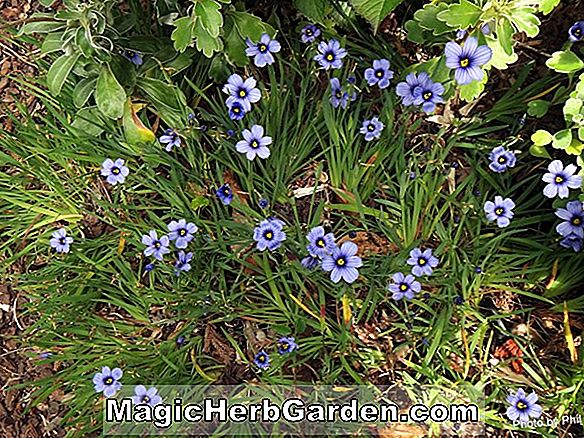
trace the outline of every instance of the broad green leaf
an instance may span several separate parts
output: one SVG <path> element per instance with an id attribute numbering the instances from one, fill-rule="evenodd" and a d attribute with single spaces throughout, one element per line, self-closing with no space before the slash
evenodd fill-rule
<path id="1" fill-rule="evenodd" d="M 129 98 L 124 107 L 124 113 L 122 122 L 124 130 L 124 134 L 127 142 L 133 145 L 138 145 L 153 142 L 156 138 L 154 132 L 144 125 L 140 118 L 136 115 L 136 110 L 140 106 L 133 105 Z"/>
<path id="2" fill-rule="evenodd" d="M 244 39 L 249 38 L 253 41 L 258 41 L 263 33 L 268 33 L 272 38 L 275 34 L 275 31 L 273 27 L 263 21 L 259 18 L 251 14 L 244 12 L 233 12 L 229 14 L 233 19 L 234 24 L 241 37 Z"/>
<path id="3" fill-rule="evenodd" d="M 550 68 L 558 72 L 565 73 L 570 73 L 575 72 L 584 68 L 584 62 L 573 52 L 569 50 L 563 51 L 557 51 L 553 53 L 551 58 L 546 61 L 546 65 Z"/>
<path id="4" fill-rule="evenodd" d="M 112 119 L 117 119 L 123 116 L 124 106 L 126 99 L 126 94 L 123 88 L 119 83 L 111 71 L 109 65 L 103 65 L 99 77 L 98 76 L 95 92 L 95 98 L 97 106 L 104 115 Z"/>
<path id="5" fill-rule="evenodd" d="M 445 22 L 438 19 L 437 15 L 448 8 L 448 4 L 444 3 L 440 3 L 436 4 L 428 3 L 421 9 L 415 12 L 414 17 L 415 21 L 423 28 L 430 31 L 435 35 L 440 35 L 457 29 L 451 27 Z"/>
<path id="6" fill-rule="evenodd" d="M 492 55 L 491 59 L 487 65 L 492 66 L 499 70 L 503 70 L 508 68 L 508 66 L 514 63 L 518 60 L 518 56 L 513 50 L 510 55 L 506 53 L 500 41 L 496 39 L 491 36 L 487 36 L 486 39 L 487 45 L 492 49 Z"/>
<path id="7" fill-rule="evenodd" d="M 540 118 L 544 116 L 547 113 L 550 106 L 550 102 L 538 99 L 528 102 L 528 108 L 527 112 L 529 116 Z"/>
<path id="8" fill-rule="evenodd" d="M 584 127 L 580 127 L 579 129 L 578 127 L 578 136 L 579 140 L 583 141 L 584 143 Z"/>
<path id="9" fill-rule="evenodd" d="M 483 12 L 481 8 L 467 0 L 461 0 L 461 3 L 455 3 L 450 5 L 447 10 L 440 12 L 437 17 L 440 20 L 446 23 L 451 27 L 458 29 L 465 29 L 471 26 L 475 26 L 478 22 Z"/>
<path id="10" fill-rule="evenodd" d="M 547 15 L 552 12 L 555 7 L 560 3 L 560 0 L 540 0 L 540 3 L 539 8 L 542 13 L 546 15 Z"/>
<path id="11" fill-rule="evenodd" d="M 230 11 L 226 18 L 225 25 L 225 51 L 229 61 L 239 66 L 244 66 L 248 64 L 249 60 L 245 53 L 246 44 L 245 43 L 246 38 L 250 38 L 253 41 L 258 41 L 263 33 L 267 33 L 271 36 L 275 36 L 275 30 L 268 24 L 263 22 L 257 17 L 246 12 Z"/>
<path id="12" fill-rule="evenodd" d="M 536 132 L 532 134 L 531 139 L 536 146 L 543 146 L 547 145 L 551 143 L 553 139 L 553 137 L 548 131 L 544 130 L 537 130 Z"/>
<path id="13" fill-rule="evenodd" d="M 211 58 L 214 52 L 220 52 L 223 48 L 223 44 L 222 40 L 218 37 L 213 37 L 203 26 L 200 19 L 197 19 L 195 23 L 194 30 L 193 34 L 194 34 L 197 49 L 205 55 L 206 57 Z"/>
<path id="14" fill-rule="evenodd" d="M 20 29 L 20 34 L 31 34 L 35 33 L 40 34 L 47 33 L 51 33 L 65 28 L 65 24 L 63 22 L 53 21 L 32 21 L 24 24 Z M 31 18 L 35 18 L 34 16 Z"/>
<path id="15" fill-rule="evenodd" d="M 81 54 L 75 54 L 73 55 L 63 55 L 56 59 L 49 69 L 47 76 L 47 85 L 52 94 L 56 96 L 59 94 L 66 79 L 69 75 L 80 55 Z"/>
<path id="16" fill-rule="evenodd" d="M 215 82 L 222 83 L 226 81 L 229 76 L 231 72 L 227 63 L 224 56 L 215 56 L 212 60 L 211 65 L 209 69 L 209 77 L 213 79 Z"/>
<path id="17" fill-rule="evenodd" d="M 486 71 L 481 81 L 474 81 L 469 84 L 463 85 L 460 86 L 460 97 L 467 102 L 471 102 L 477 98 L 484 90 L 488 77 Z"/>
<path id="18" fill-rule="evenodd" d="M 540 22 L 539 18 L 535 15 L 535 11 L 531 8 L 525 7 L 527 8 L 517 8 L 513 9 L 513 22 L 517 27 L 520 31 L 524 31 L 529 37 L 535 37 L 539 32 L 539 28 Z"/>
<path id="19" fill-rule="evenodd" d="M 178 19 L 174 22 L 175 28 L 171 35 L 171 38 L 174 42 L 174 46 L 177 51 L 182 52 L 190 45 L 193 40 L 194 36 L 194 27 L 195 23 L 192 17 L 186 16 Z"/>
<path id="20" fill-rule="evenodd" d="M 559 131 L 553 135 L 552 146 L 557 149 L 567 149 L 571 145 L 572 141 L 572 133 L 570 129 L 566 129 Z"/>
<path id="21" fill-rule="evenodd" d="M 421 27 L 417 21 L 412 20 L 408 20 L 405 24 L 405 28 L 407 32 L 407 36 L 408 40 L 413 41 L 411 42 L 422 44 L 429 40 L 432 36 L 431 32 Z"/>
<path id="22" fill-rule="evenodd" d="M 513 41 L 514 29 L 511 23 L 505 18 L 501 18 L 496 28 L 496 33 L 499 43 L 507 55 L 512 55 L 514 51 L 513 50 Z"/>
<path id="23" fill-rule="evenodd" d="M 579 156 L 584 150 L 584 144 L 577 139 L 578 138 L 573 138 L 572 141 L 565 151 L 567 154 Z"/>
<path id="24" fill-rule="evenodd" d="M 198 21 L 211 37 L 216 38 L 219 36 L 223 22 L 223 17 L 220 11 L 222 6 L 214 0 L 198 0 L 195 4 L 195 14 Z"/>
<path id="25" fill-rule="evenodd" d="M 103 123 L 101 119 L 99 110 L 95 107 L 89 108 L 84 108 L 79 111 L 76 116 L 71 126 L 77 129 L 84 135 L 96 137 L 100 135 L 104 131 L 103 127 Z"/>
<path id="26" fill-rule="evenodd" d="M 64 32 L 52 32 L 47 35 L 42 44 L 41 49 L 41 54 L 46 54 L 61 50 L 63 46 L 62 39 Z"/>
<path id="27" fill-rule="evenodd" d="M 141 77 L 137 79 L 137 85 L 140 90 L 148 96 L 155 107 L 159 116 L 169 125 L 179 129 L 183 127 L 186 119 L 186 112 L 187 104 L 185 95 L 179 88 L 175 86 L 154 78 Z"/>
<path id="28" fill-rule="evenodd" d="M 96 86 L 97 79 L 95 76 L 90 78 L 84 78 L 77 83 L 74 90 L 73 95 L 73 102 L 77 108 L 82 108 L 87 102 L 91 95 L 94 91 Z"/>
<path id="29" fill-rule="evenodd" d="M 242 67 L 248 64 L 249 59 L 245 53 L 246 44 L 233 23 L 229 26 L 225 26 L 225 33 L 224 41 L 225 45 L 225 54 L 230 62 L 238 66 Z"/>
<path id="30" fill-rule="evenodd" d="M 391 12 L 404 0 L 348 0 L 353 6 L 356 12 L 361 15 L 372 24 L 375 31 L 386 16 Z"/>
<path id="31" fill-rule="evenodd" d="M 317 22 L 322 23 L 325 17 L 326 12 L 327 0 L 294 0 L 294 3 L 297 9 L 308 19 L 313 22 Z"/>
<path id="32" fill-rule="evenodd" d="M 534 144 L 530 147 L 529 151 L 531 155 L 538 157 L 546 158 L 551 159 L 551 157 L 547 150 L 544 146 L 539 146 Z"/>
<path id="33" fill-rule="evenodd" d="M 565 117 L 570 119 L 577 114 L 579 114 L 581 109 L 582 109 L 583 104 L 583 100 L 576 98 L 571 98 L 567 99 L 563 108 L 563 112 L 565 116 Z"/>

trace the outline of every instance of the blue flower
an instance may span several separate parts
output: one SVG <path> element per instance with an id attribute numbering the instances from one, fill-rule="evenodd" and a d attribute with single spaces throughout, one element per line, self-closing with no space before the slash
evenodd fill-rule
<path id="1" fill-rule="evenodd" d="M 406 76 L 405 82 L 401 82 L 397 84 L 396 89 L 396 94 L 402 98 L 402 104 L 406 106 L 412 105 L 415 99 L 414 92 L 429 79 L 428 73 L 422 72 L 417 75 L 415 73 L 411 73 Z"/>
<path id="2" fill-rule="evenodd" d="M 444 92 L 443 84 L 434 82 L 428 78 L 428 79 L 415 88 L 413 92 L 414 100 L 414 105 L 422 105 L 423 112 L 430 113 L 434 112 L 438 103 L 443 103 L 442 95 Z"/>
<path id="3" fill-rule="evenodd" d="M 394 77 L 394 72 L 390 70 L 390 62 L 386 59 L 382 59 L 378 60 L 373 60 L 373 67 L 365 69 L 365 77 L 368 82 L 368 86 L 378 85 L 380 89 L 387 88 L 390 84 L 390 80 Z"/>
<path id="4" fill-rule="evenodd" d="M 258 204 L 261 209 L 264 209 L 268 207 L 269 205 L 269 201 L 267 199 L 263 198 L 259 200 Z"/>
<path id="5" fill-rule="evenodd" d="M 93 381 L 95 391 L 99 393 L 99 392 L 103 392 L 104 396 L 108 398 L 113 396 L 117 391 L 121 389 L 121 384 L 119 381 L 123 375 L 123 371 L 119 368 L 114 368 L 112 371 L 108 366 L 104 366 L 101 371 L 95 374 L 92 381 Z"/>
<path id="6" fill-rule="evenodd" d="M 229 129 L 226 131 L 226 135 L 230 138 L 234 136 L 235 135 L 235 131 L 233 129 Z"/>
<path id="7" fill-rule="evenodd" d="M 158 390 L 154 387 L 149 388 L 151 389 L 146 389 L 146 387 L 142 385 L 139 385 L 134 388 L 134 396 L 132 396 L 132 400 L 134 405 L 142 404 L 146 404 L 151 406 L 155 406 L 162 402 L 162 397 L 158 394 Z"/>
<path id="8" fill-rule="evenodd" d="M 574 250 L 576 252 L 580 252 L 584 246 L 584 238 L 581 237 L 575 234 L 570 234 L 560 241 L 560 245 L 565 248 L 570 248 Z"/>
<path id="9" fill-rule="evenodd" d="M 143 60 L 141 55 L 139 53 L 131 51 L 127 50 L 129 51 L 125 51 L 121 54 L 125 57 L 136 66 L 140 66 L 143 64 Z"/>
<path id="10" fill-rule="evenodd" d="M 253 361 L 257 367 L 261 369 L 265 369 L 269 368 L 270 364 L 270 358 L 268 354 L 263 350 L 260 350 L 255 356 Z"/>
<path id="11" fill-rule="evenodd" d="M 254 64 L 258 67 L 262 67 L 273 64 L 275 60 L 272 54 L 281 51 L 281 44 L 276 40 L 271 39 L 268 34 L 264 33 L 261 37 L 259 42 L 254 43 L 248 38 L 246 42 L 247 46 L 246 55 L 250 57 L 254 57 Z"/>
<path id="12" fill-rule="evenodd" d="M 175 272 L 176 276 L 179 276 L 181 272 L 186 272 L 190 271 L 191 267 L 190 262 L 192 260 L 193 254 L 192 252 L 185 253 L 182 249 L 178 254 L 178 258 L 175 264 Z"/>
<path id="13" fill-rule="evenodd" d="M 409 274 L 407 276 L 400 272 L 398 272 L 392 276 L 393 283 L 388 286 L 388 290 L 393 293 L 392 298 L 395 300 L 399 300 L 403 298 L 412 299 L 414 298 L 415 294 L 421 292 L 421 284 L 417 281 L 415 279 L 413 275 Z"/>
<path id="14" fill-rule="evenodd" d="M 572 42 L 576 42 L 581 41 L 584 37 L 584 21 L 578 21 L 573 24 L 570 28 L 568 34 L 569 32 L 569 38 Z"/>
<path id="15" fill-rule="evenodd" d="M 315 41 L 318 36 L 320 36 L 321 32 L 319 28 L 316 26 L 312 24 L 308 24 L 302 29 L 301 34 L 301 41 L 304 43 L 311 43 Z"/>
<path id="16" fill-rule="evenodd" d="M 221 201 L 224 205 L 228 205 L 232 202 L 234 195 L 232 190 L 229 184 L 223 184 L 223 185 L 219 187 L 216 191 L 216 195 Z"/>
<path id="17" fill-rule="evenodd" d="M 170 153 L 174 147 L 179 147 L 181 144 L 181 139 L 177 132 L 172 129 L 167 129 L 164 133 L 159 139 L 159 142 L 164 145 L 166 145 L 165 150 Z"/>
<path id="18" fill-rule="evenodd" d="M 504 199 L 500 196 L 495 196 L 495 202 L 489 201 L 485 202 L 484 207 L 484 211 L 489 221 L 497 221 L 497 225 L 502 228 L 508 226 L 510 222 L 514 215 L 513 208 L 515 207 L 515 203 L 509 198 Z"/>
<path id="19" fill-rule="evenodd" d="M 154 263 L 147 263 L 149 264 L 145 265 L 144 270 L 147 274 L 155 269 L 155 267 Z"/>
<path id="20" fill-rule="evenodd" d="M 125 182 L 125 178 L 129 173 L 129 169 L 123 164 L 125 163 L 123 159 L 116 159 L 115 162 L 108 158 L 102 164 L 101 175 L 107 177 L 106 180 L 109 184 L 114 185 Z"/>
<path id="21" fill-rule="evenodd" d="M 335 240 L 335 236 L 331 233 L 326 234 L 324 228 L 321 226 L 317 226 L 310 231 L 307 236 L 309 243 L 307 247 L 308 252 L 312 255 L 322 258 L 331 253 L 336 247 Z"/>
<path id="22" fill-rule="evenodd" d="M 316 61 L 318 61 L 322 68 L 327 69 L 327 70 L 331 68 L 335 69 L 339 69 L 342 67 L 343 63 L 342 59 L 347 55 L 347 51 L 343 48 L 340 47 L 340 43 L 336 39 L 331 39 L 328 43 L 323 41 L 324 42 L 319 43 L 318 48 L 319 53 L 313 59 Z"/>
<path id="23" fill-rule="evenodd" d="M 360 133 L 365 134 L 365 141 L 371 141 L 380 138 L 384 125 L 381 121 L 379 121 L 378 117 L 373 117 L 372 119 L 366 120 L 362 123 L 362 127 L 360 129 Z"/>
<path id="24" fill-rule="evenodd" d="M 553 160 L 548 167 L 549 172 L 543 175 L 542 180 L 548 184 L 543 191 L 544 195 L 549 198 L 553 198 L 559 195 L 560 198 L 567 198 L 569 195 L 569 189 L 579 189 L 582 185 L 582 177 L 575 174 L 577 170 L 576 166 L 572 164 L 565 167 L 560 160 Z"/>
<path id="25" fill-rule="evenodd" d="M 283 355 L 286 354 L 290 353 L 298 349 L 298 345 L 295 342 L 295 338 L 293 337 L 283 337 L 278 340 L 277 345 L 279 354 Z"/>
<path id="26" fill-rule="evenodd" d="M 468 37 L 462 46 L 455 42 L 448 42 L 445 47 L 446 62 L 446 66 L 455 70 L 455 78 L 459 85 L 469 84 L 473 81 L 479 81 L 483 80 L 484 72 L 481 67 L 490 61 L 492 55 L 492 51 L 488 46 L 484 45 L 479 46 L 477 38 L 473 37 Z"/>
<path id="27" fill-rule="evenodd" d="M 247 159 L 251 161 L 255 159 L 256 155 L 265 160 L 270 154 L 270 150 L 267 146 L 272 143 L 272 138 L 268 136 L 264 136 L 264 128 L 259 125 L 253 125 L 250 130 L 246 129 L 242 131 L 243 140 L 239 141 L 236 145 L 236 149 L 238 152 L 246 154 Z"/>
<path id="28" fill-rule="evenodd" d="M 231 120 L 241 120 L 245 117 L 246 111 L 242 103 L 238 100 L 231 96 L 226 100 L 226 105 L 228 106 L 228 110 L 229 116 Z"/>
<path id="29" fill-rule="evenodd" d="M 348 104 L 349 98 L 350 97 L 348 92 L 342 89 L 339 79 L 335 78 L 330 79 L 331 90 L 331 94 L 330 101 L 333 107 L 337 108 L 342 105 L 342 108 L 346 108 Z"/>
<path id="30" fill-rule="evenodd" d="M 427 249 L 423 251 L 419 248 L 414 248 L 410 253 L 410 257 L 407 261 L 407 265 L 413 266 L 412 271 L 415 276 L 420 277 L 424 275 L 428 276 L 432 274 L 433 268 L 438 267 L 439 261 L 432 253 L 432 249 Z"/>
<path id="31" fill-rule="evenodd" d="M 506 399 L 510 406 L 507 408 L 506 413 L 507 417 L 512 421 L 518 420 L 523 423 L 527 423 L 531 417 L 534 418 L 539 418 L 542 413 L 542 407 L 537 404 L 538 396 L 533 392 L 527 396 L 521 388 L 514 394 L 508 395 Z"/>
<path id="32" fill-rule="evenodd" d="M 309 255 L 301 260 L 301 265 L 306 269 L 311 270 L 316 268 L 320 263 L 320 259 L 316 256 L 309 254 Z"/>
<path id="33" fill-rule="evenodd" d="M 516 163 L 516 157 L 514 153 L 506 149 L 502 146 L 493 148 L 489 155 L 489 159 L 491 162 L 488 167 L 493 171 L 499 173 L 505 172 L 509 167 L 514 167 Z"/>
<path id="34" fill-rule="evenodd" d="M 162 261 L 164 254 L 168 254 L 170 252 L 169 247 L 169 237 L 165 235 L 159 239 L 155 230 L 150 230 L 148 235 L 142 235 L 142 243 L 148 247 L 144 251 L 144 255 L 148 256 L 153 255 L 156 260 Z"/>
<path id="35" fill-rule="evenodd" d="M 228 79 L 222 90 L 224 93 L 229 95 L 229 97 L 226 101 L 227 106 L 231 107 L 234 101 L 238 102 L 242 105 L 244 110 L 248 113 L 251 109 L 251 104 L 258 102 L 261 98 L 261 91 L 256 87 L 257 81 L 253 78 L 248 78 L 244 81 L 240 75 L 236 74 L 232 74 Z"/>
<path id="36" fill-rule="evenodd" d="M 332 255 L 328 255 L 323 259 L 322 266 L 323 270 L 327 272 L 331 272 L 331 279 L 334 283 L 338 283 L 342 279 L 348 283 L 352 283 L 358 278 L 359 274 L 357 268 L 362 267 L 362 261 L 360 257 L 356 256 L 358 249 L 357 245 L 347 240 L 340 248 L 338 247 L 333 250 Z"/>
<path id="37" fill-rule="evenodd" d="M 70 250 L 70 245 L 73 241 L 73 237 L 67 236 L 65 228 L 60 228 L 52 233 L 51 236 L 52 236 L 49 242 L 51 247 L 55 249 L 56 252 L 63 253 L 68 253 Z"/>
<path id="38" fill-rule="evenodd" d="M 193 233 L 195 233 L 198 231 L 198 227 L 192 223 L 187 223 L 185 219 L 181 219 L 178 221 L 171 221 L 167 226 L 170 232 L 168 236 L 171 241 L 175 241 L 175 245 L 177 249 L 182 249 L 186 248 L 188 244 L 194 237 Z"/>
<path id="39" fill-rule="evenodd" d="M 254 234 L 253 238 L 257 243 L 257 250 L 264 251 L 267 249 L 273 251 L 280 247 L 282 242 L 286 239 L 286 235 L 282 230 L 284 223 L 277 219 L 268 219 L 260 222 L 259 226 L 254 229 Z"/>
<path id="40" fill-rule="evenodd" d="M 566 237 L 572 234 L 584 239 L 584 207 L 581 201 L 576 200 L 567 203 L 566 209 L 558 208 L 555 214 L 565 222 L 560 223 L 556 228 L 556 230 L 561 236 Z"/>

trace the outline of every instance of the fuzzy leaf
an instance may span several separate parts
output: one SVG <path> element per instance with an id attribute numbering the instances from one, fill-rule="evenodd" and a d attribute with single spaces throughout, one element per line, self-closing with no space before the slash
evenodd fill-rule
<path id="1" fill-rule="evenodd" d="M 107 65 L 104 65 L 97 80 L 95 92 L 95 100 L 98 107 L 103 114 L 112 119 L 117 119 L 123 116 L 124 106 L 126 99 L 126 94 L 123 88 L 119 83 Z"/>
<path id="2" fill-rule="evenodd" d="M 60 92 L 65 81 L 69 75 L 80 55 L 78 53 L 74 55 L 63 55 L 56 59 L 49 69 L 47 76 L 47 84 L 49 89 L 53 95 L 58 95 Z"/>

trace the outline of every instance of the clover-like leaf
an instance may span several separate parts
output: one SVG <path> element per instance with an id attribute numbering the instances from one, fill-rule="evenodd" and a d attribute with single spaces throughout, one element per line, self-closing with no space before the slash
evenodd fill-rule
<path id="1" fill-rule="evenodd" d="M 553 53 L 551 58 L 546 61 L 546 65 L 550 68 L 558 72 L 565 73 L 570 73 L 578 71 L 584 68 L 584 62 L 573 52 L 569 50 L 563 51 L 557 51 Z"/>
<path id="2" fill-rule="evenodd" d="M 531 137 L 531 141 L 537 146 L 543 146 L 547 145 L 551 143 L 553 139 L 553 137 L 548 131 L 540 129 L 533 133 Z"/>
<path id="3" fill-rule="evenodd" d="M 446 23 L 451 27 L 458 29 L 465 29 L 471 26 L 475 26 L 478 22 L 483 12 L 481 8 L 467 0 L 461 0 L 461 3 L 455 3 L 450 5 L 447 10 L 440 12 L 437 16 L 438 19 Z"/>

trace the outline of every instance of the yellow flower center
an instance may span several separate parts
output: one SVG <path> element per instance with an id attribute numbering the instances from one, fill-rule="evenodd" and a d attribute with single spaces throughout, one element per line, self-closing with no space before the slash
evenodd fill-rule
<path id="1" fill-rule="evenodd" d="M 563 177 L 558 175 L 558 176 L 555 177 L 555 181 L 558 185 L 559 184 L 564 182 L 564 178 Z"/>
<path id="2" fill-rule="evenodd" d="M 244 97 L 245 97 L 247 93 L 246 92 L 246 91 L 242 89 L 242 90 L 239 91 L 239 96 L 243 98 Z"/>
<path id="3" fill-rule="evenodd" d="M 261 52 L 265 52 L 267 50 L 267 46 L 265 44 L 261 44 L 258 46 L 258 50 Z"/>
<path id="4" fill-rule="evenodd" d="M 426 259 L 422 258 L 421 257 L 418 261 L 418 264 L 421 265 L 425 265 L 427 263 Z"/>
<path id="5" fill-rule="evenodd" d="M 575 217 L 574 219 L 573 217 L 572 224 L 577 226 L 581 224 L 582 223 L 582 219 L 579 217 Z"/>
<path id="6" fill-rule="evenodd" d="M 325 247 L 325 243 L 323 239 L 319 239 L 317 242 L 317 245 L 320 247 Z"/>
<path id="7" fill-rule="evenodd" d="M 265 238 L 269 240 L 271 240 L 273 237 L 273 233 L 269 231 L 265 233 Z"/>
<path id="8" fill-rule="evenodd" d="M 498 160 L 499 162 L 500 163 L 504 163 L 506 162 L 506 158 L 502 156 L 501 157 L 500 156 Z"/>
<path id="9" fill-rule="evenodd" d="M 251 145 L 252 149 L 253 147 L 254 149 L 259 147 L 259 144 L 257 140 L 253 140 L 250 145 Z"/>
<path id="10" fill-rule="evenodd" d="M 460 60 L 460 66 L 464 68 L 468 67 L 470 63 L 469 59 L 468 58 L 464 58 Z"/>
<path id="11" fill-rule="evenodd" d="M 142 400 L 144 403 L 148 403 L 150 402 L 150 398 L 146 395 L 144 395 L 142 399 Z"/>
<path id="12" fill-rule="evenodd" d="M 326 60 L 330 61 L 329 62 L 334 60 L 334 55 L 332 53 L 328 53 L 326 56 Z"/>
<path id="13" fill-rule="evenodd" d="M 346 265 L 345 264 L 345 260 L 343 258 L 339 258 L 337 261 L 337 265 L 340 266 Z"/>
<path id="14" fill-rule="evenodd" d="M 117 175 L 118 174 L 120 173 L 120 169 L 116 167 L 112 168 L 112 173 Z"/>
<path id="15" fill-rule="evenodd" d="M 239 114 L 240 112 L 240 108 L 236 106 L 235 105 L 232 109 L 232 112 L 236 114 Z"/>
<path id="16" fill-rule="evenodd" d="M 429 100 L 433 95 L 433 93 L 429 91 L 428 91 L 423 94 L 423 98 L 426 100 Z"/>
<path id="17" fill-rule="evenodd" d="M 495 208 L 495 213 L 498 215 L 502 215 L 504 211 L 502 207 L 501 209 L 500 207 L 496 209 Z"/>
<path id="18" fill-rule="evenodd" d="M 104 384 L 109 385 L 111 385 L 114 381 L 112 377 L 110 377 L 112 376 L 108 377 L 104 380 Z"/>
<path id="19" fill-rule="evenodd" d="M 383 77 L 384 72 L 382 71 L 384 70 L 377 70 L 376 72 L 376 76 L 379 78 Z"/>
<path id="20" fill-rule="evenodd" d="M 179 231 L 179 235 L 181 236 L 185 236 L 187 233 L 185 229 L 180 229 Z"/>
<path id="21" fill-rule="evenodd" d="M 406 284 L 402 283 L 400 286 L 400 290 L 405 291 L 409 288 L 408 287 Z"/>
<path id="22" fill-rule="evenodd" d="M 520 410 L 524 410 L 528 408 L 527 404 L 522 401 L 518 401 L 516 405 L 516 407 Z"/>

